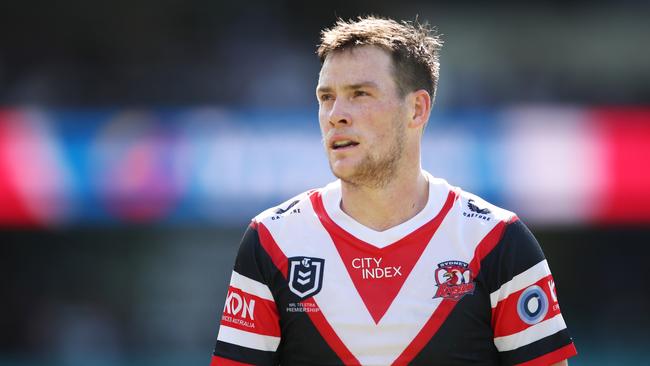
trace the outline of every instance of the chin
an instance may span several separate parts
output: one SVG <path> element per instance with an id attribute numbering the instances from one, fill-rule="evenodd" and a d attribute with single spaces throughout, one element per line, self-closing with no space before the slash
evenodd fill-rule
<path id="1" fill-rule="evenodd" d="M 332 169 L 332 172 L 335 177 L 342 180 L 346 181 L 351 177 L 355 175 L 353 173 L 343 169 Z"/>
<path id="2" fill-rule="evenodd" d="M 330 163 L 330 168 L 334 176 L 340 179 L 345 181 L 354 176 L 356 171 L 355 167 L 348 164 L 343 164 L 339 162 Z"/>

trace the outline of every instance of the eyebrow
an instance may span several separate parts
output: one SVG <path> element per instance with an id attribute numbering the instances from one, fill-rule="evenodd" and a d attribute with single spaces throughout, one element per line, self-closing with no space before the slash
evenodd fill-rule
<path id="1" fill-rule="evenodd" d="M 363 82 L 344 86 L 344 89 L 349 90 L 356 90 L 364 88 L 378 88 L 378 86 L 375 82 L 369 81 L 365 82 Z M 325 86 L 321 86 L 317 88 L 316 92 L 319 93 L 324 93 L 331 92 L 334 90 L 330 87 Z"/>

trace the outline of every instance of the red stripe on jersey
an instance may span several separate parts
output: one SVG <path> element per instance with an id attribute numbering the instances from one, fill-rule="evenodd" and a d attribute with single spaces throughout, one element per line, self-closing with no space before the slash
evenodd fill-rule
<path id="1" fill-rule="evenodd" d="M 340 339 L 320 310 L 316 302 L 312 297 L 303 301 L 304 302 L 313 304 L 313 307 L 318 308 L 319 311 L 307 313 L 310 319 L 326 342 L 343 362 L 347 365 L 361 365 L 355 357 Z M 261 223 L 254 223 L 255 227 L 258 231 L 260 242 L 262 246 L 270 256 L 274 264 L 280 271 L 286 280 L 288 276 L 288 260 L 286 256 L 282 251 L 268 229 Z"/>
<path id="2" fill-rule="evenodd" d="M 414 339 L 392 364 L 393 365 L 408 365 L 437 332 L 446 319 L 458 302 L 450 299 L 444 299 L 439 305 L 427 322 Z"/>
<path id="3" fill-rule="evenodd" d="M 407 365 L 418 354 L 437 332 L 446 319 L 458 302 L 448 299 L 444 299 L 415 338 L 396 360 L 392 365 Z M 469 265 L 472 275 L 476 277 L 480 269 L 480 262 L 491 252 L 501 239 L 505 230 L 506 222 L 499 222 L 481 241 L 476 247 L 473 258 Z M 516 216 L 510 222 L 517 221 Z"/>
<path id="4" fill-rule="evenodd" d="M 450 210 L 455 200 L 458 196 L 456 192 L 450 191 L 445 203 L 438 214 L 430 221 L 399 240 L 383 248 L 379 248 L 359 239 L 342 228 L 331 219 L 324 207 L 320 192 L 310 195 L 312 205 L 319 218 L 322 225 L 328 232 L 333 241 L 338 252 L 341 257 L 358 293 L 376 324 L 380 321 L 392 303 L 434 234 Z"/>
<path id="5" fill-rule="evenodd" d="M 563 347 L 532 360 L 519 364 L 517 365 L 524 366 L 545 366 L 553 364 L 567 359 L 578 354 L 574 344 L 572 343 Z"/>
<path id="6" fill-rule="evenodd" d="M 256 334 L 280 337 L 279 316 L 275 302 L 256 296 L 231 286 L 226 297 L 226 302 L 220 324 Z"/>
<path id="7" fill-rule="evenodd" d="M 361 365 L 357 358 L 356 358 L 338 336 L 320 310 L 316 312 L 309 312 L 307 313 L 311 320 L 330 347 L 331 347 L 346 366 Z M 318 308 L 316 301 L 312 298 L 308 298 L 302 302 L 305 303 L 310 303 L 314 307 Z"/>
<path id="8" fill-rule="evenodd" d="M 560 308 L 551 284 L 553 281 L 552 274 L 545 277 L 521 290 L 514 292 L 504 299 L 500 301 L 492 311 L 492 326 L 494 330 L 494 336 L 497 337 L 505 336 L 514 334 L 524 330 L 535 324 L 528 324 L 523 321 L 518 314 L 518 305 L 519 299 L 522 293 L 531 286 L 536 285 L 540 287 L 545 293 L 548 302 L 547 314 L 537 323 L 551 318 L 560 313 Z"/>
<path id="9" fill-rule="evenodd" d="M 499 222 L 484 238 L 475 249 L 473 259 L 469 266 L 472 274 L 476 277 L 480 270 L 482 260 L 491 252 L 501 239 L 507 225 L 518 221 L 518 216 L 514 216 L 507 222 Z"/>
<path id="10" fill-rule="evenodd" d="M 243 363 L 231 360 L 217 356 L 212 356 L 210 366 L 254 366 L 251 364 Z"/>
<path id="11" fill-rule="evenodd" d="M 288 275 L 288 260 L 286 256 L 282 251 L 275 241 L 270 232 L 262 223 L 253 222 L 251 225 L 257 230 L 260 240 L 262 246 L 270 257 L 272 261 L 278 270 L 282 273 L 286 279 Z"/>

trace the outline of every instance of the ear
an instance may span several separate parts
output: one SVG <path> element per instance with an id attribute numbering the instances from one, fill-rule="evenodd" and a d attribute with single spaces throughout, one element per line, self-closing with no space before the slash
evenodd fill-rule
<path id="1" fill-rule="evenodd" d="M 432 103 L 431 102 L 431 97 L 427 91 L 423 89 L 421 89 L 411 93 L 409 96 L 409 101 L 411 104 L 411 108 L 412 114 L 410 117 L 408 126 L 411 128 L 419 128 L 424 126 L 427 122 L 429 118 L 431 110 Z"/>

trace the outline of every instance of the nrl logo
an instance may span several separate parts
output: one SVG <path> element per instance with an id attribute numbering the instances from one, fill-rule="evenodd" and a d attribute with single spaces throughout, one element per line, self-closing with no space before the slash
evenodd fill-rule
<path id="1" fill-rule="evenodd" d="M 436 285 L 438 288 L 433 298 L 444 298 L 458 301 L 467 294 L 473 294 L 475 288 L 475 284 L 472 279 L 471 273 L 467 263 L 460 261 L 448 261 L 437 264 L 439 265 L 435 272 L 435 277 Z"/>
<path id="2" fill-rule="evenodd" d="M 324 267 L 324 259 L 308 257 L 292 257 L 288 259 L 288 273 L 289 289 L 302 300 L 315 295 L 322 289 L 322 283 Z"/>

